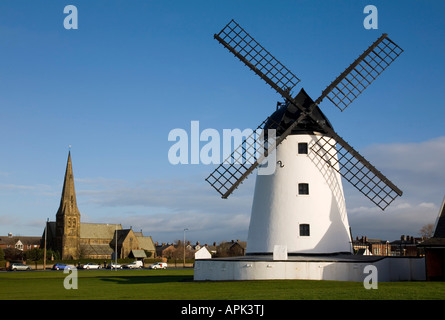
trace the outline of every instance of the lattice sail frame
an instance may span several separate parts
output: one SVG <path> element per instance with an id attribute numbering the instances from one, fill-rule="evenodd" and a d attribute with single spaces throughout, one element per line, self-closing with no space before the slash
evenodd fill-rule
<path id="1" fill-rule="evenodd" d="M 279 127 L 279 124 L 269 117 L 259 125 L 255 131 L 244 139 L 240 145 L 218 167 L 205 179 L 217 192 L 221 194 L 222 198 L 227 198 L 257 166 L 267 163 L 268 166 L 272 165 L 268 162 L 276 159 L 268 156 L 275 150 L 278 143 L 276 137 L 277 129 L 272 129 L 264 130 L 266 123 Z"/>
<path id="2" fill-rule="evenodd" d="M 237 23 L 232 19 L 219 33 L 214 35 L 215 38 L 237 57 L 255 72 L 273 88 L 280 93 L 285 92 L 289 93 L 301 80 L 282 64 L 254 39 Z"/>
<path id="3" fill-rule="evenodd" d="M 384 34 L 378 39 L 335 80 L 328 86 L 322 94 L 321 99 L 326 97 L 336 106 L 342 111 L 346 109 L 388 66 L 404 51 L 398 45 L 388 38 L 387 34 Z"/>
<path id="4" fill-rule="evenodd" d="M 356 188 L 379 207 L 383 210 L 398 196 L 402 196 L 402 191 L 394 185 L 372 166 L 363 164 L 363 160 L 352 154 L 347 146 L 343 146 L 326 136 L 321 136 L 317 142 L 312 145 L 311 150 L 314 152 Z"/>

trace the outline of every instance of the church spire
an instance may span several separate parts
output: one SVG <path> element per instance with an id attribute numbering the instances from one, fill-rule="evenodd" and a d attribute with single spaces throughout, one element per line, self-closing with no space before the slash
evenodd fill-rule
<path id="1" fill-rule="evenodd" d="M 60 205 L 58 212 L 58 214 L 63 212 L 68 213 L 77 213 L 78 211 L 75 191 L 73 171 L 72 166 L 71 155 L 70 151 L 69 151 L 64 181 L 61 198 Z"/>
<path id="2" fill-rule="evenodd" d="M 71 152 L 69 151 L 62 193 L 59 208 L 56 215 L 56 235 L 57 249 L 61 254 L 61 259 L 77 259 L 80 254 L 80 213 L 77 206 L 71 157 Z"/>

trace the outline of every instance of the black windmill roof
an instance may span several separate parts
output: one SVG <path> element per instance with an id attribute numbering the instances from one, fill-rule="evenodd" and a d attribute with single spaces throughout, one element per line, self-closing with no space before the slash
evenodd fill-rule
<path id="1" fill-rule="evenodd" d="M 276 135 L 279 136 L 301 115 L 302 111 L 288 101 L 271 115 L 265 125 L 265 129 L 277 129 Z M 311 134 L 315 132 L 326 134 L 325 130 L 317 123 L 318 121 L 323 122 L 332 129 L 332 126 L 327 118 L 317 105 L 312 112 L 312 117 L 307 116 L 292 130 L 291 134 Z M 296 103 L 303 107 L 305 110 L 309 110 L 310 107 L 314 102 L 302 88 L 295 98 Z"/>
<path id="2" fill-rule="evenodd" d="M 438 216 L 435 232 L 433 237 L 436 238 L 445 238 L 445 197 L 444 200 L 442 204 L 441 209 Z"/>

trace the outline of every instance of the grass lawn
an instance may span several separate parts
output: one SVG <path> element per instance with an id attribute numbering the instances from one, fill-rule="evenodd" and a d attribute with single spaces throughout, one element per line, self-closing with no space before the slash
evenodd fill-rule
<path id="1" fill-rule="evenodd" d="M 372 290 L 366 290 L 360 282 L 352 282 L 293 280 L 230 281 L 220 282 L 193 282 L 193 269 L 171 269 L 169 270 L 102 270 L 78 271 L 78 290 L 68 290 L 64 288 L 64 280 L 67 275 L 61 271 L 21 272 L 8 272 L 0 273 L 0 300 L 14 300 L 18 299 L 33 300 L 75 299 L 88 300 L 191 300 L 308 300 L 398 300 L 445 299 L 445 282 L 406 282 L 378 283 L 378 289 Z"/>

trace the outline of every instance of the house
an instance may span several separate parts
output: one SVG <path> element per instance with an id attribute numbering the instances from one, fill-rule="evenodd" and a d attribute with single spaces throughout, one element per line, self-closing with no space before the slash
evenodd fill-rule
<path id="1" fill-rule="evenodd" d="M 353 242 L 353 249 L 355 254 L 362 255 L 369 255 L 390 256 L 391 254 L 391 247 L 388 241 L 379 239 L 369 239 L 365 236 L 362 236 L 359 240 L 358 236 Z"/>
<path id="2" fill-rule="evenodd" d="M 229 241 L 231 242 L 221 242 L 217 247 L 216 257 L 229 257 L 240 256 L 244 256 L 246 251 L 247 243 L 246 241 L 234 240 Z"/>
<path id="3" fill-rule="evenodd" d="M 165 257 L 163 258 L 171 259 L 174 255 L 174 253 L 176 250 L 175 246 L 173 244 L 163 243 L 161 245 L 157 245 L 156 248 L 156 256 L 159 257 Z"/>
<path id="4" fill-rule="evenodd" d="M 212 256 L 216 254 L 217 252 L 217 248 L 216 241 L 215 243 L 214 241 L 212 245 L 205 244 L 205 246 L 207 249 L 212 255 Z"/>
<path id="5" fill-rule="evenodd" d="M 21 251 L 26 251 L 35 248 L 39 248 L 40 246 L 40 237 L 24 236 L 13 236 L 11 232 L 6 236 L 0 236 L 0 248 L 14 248 Z"/>
<path id="6" fill-rule="evenodd" d="M 208 259 L 212 258 L 212 254 L 210 252 L 207 248 L 206 246 L 202 246 L 204 247 L 200 247 L 200 249 L 196 251 L 194 255 L 195 259 Z"/>
<path id="7" fill-rule="evenodd" d="M 418 249 L 418 245 L 425 239 L 406 235 L 402 235 L 399 240 L 392 241 L 390 244 L 391 246 L 392 255 L 395 256 L 418 256 L 421 254 L 420 253 Z"/>
<path id="8" fill-rule="evenodd" d="M 232 243 L 230 247 L 229 248 L 229 256 L 244 256 L 246 251 L 247 243 L 246 241 L 242 241 L 238 240 L 236 242 L 232 240 Z"/>

